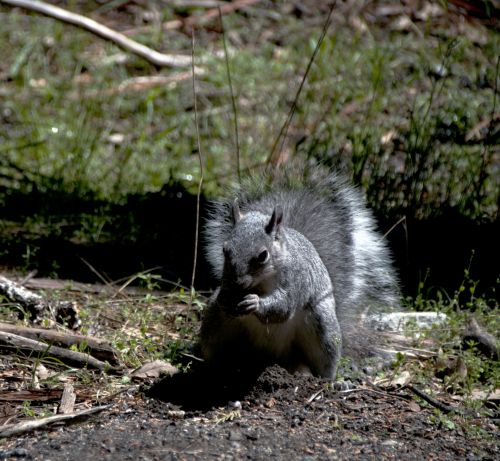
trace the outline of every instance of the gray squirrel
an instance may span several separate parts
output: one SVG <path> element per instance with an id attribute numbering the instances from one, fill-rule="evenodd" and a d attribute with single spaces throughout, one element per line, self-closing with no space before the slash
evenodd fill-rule
<path id="1" fill-rule="evenodd" d="M 375 221 L 358 191 L 339 175 L 323 172 L 318 166 L 300 171 L 286 169 L 269 173 L 240 188 L 235 198 L 215 203 L 205 229 L 207 258 L 213 269 L 218 285 L 205 310 L 199 337 L 201 355 L 207 363 L 243 367 L 257 363 L 268 364 L 277 363 L 291 371 L 304 370 L 318 376 L 335 379 L 339 359 L 342 353 L 352 356 L 366 355 L 376 348 L 376 333 L 367 328 L 363 321 L 368 314 L 397 306 L 398 289 L 388 250 L 382 236 L 375 231 Z"/>

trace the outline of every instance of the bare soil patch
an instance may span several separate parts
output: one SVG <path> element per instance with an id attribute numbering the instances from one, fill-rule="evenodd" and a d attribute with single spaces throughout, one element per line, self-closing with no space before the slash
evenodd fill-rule
<path id="1" fill-rule="evenodd" d="M 76 459 L 80 461 L 102 459 L 176 460 L 181 459 L 275 459 L 279 460 L 302 459 L 471 459 L 498 459 L 500 452 L 498 441 L 498 420 L 475 416 L 443 415 L 416 399 L 408 390 L 383 391 L 361 384 L 355 389 L 347 391 L 333 391 L 327 381 L 308 376 L 290 375 L 280 367 L 269 367 L 246 389 L 237 383 L 219 383 L 217 388 L 200 374 L 193 373 L 160 381 L 148 392 L 137 391 L 121 394 L 109 410 L 81 423 L 38 432 L 6 441 L 0 454 L 0 459 Z M 215 402 L 211 393 L 215 392 L 218 405 L 209 409 L 203 407 Z M 223 395 L 240 400 L 223 403 Z M 176 387 L 177 395 L 170 394 Z"/>

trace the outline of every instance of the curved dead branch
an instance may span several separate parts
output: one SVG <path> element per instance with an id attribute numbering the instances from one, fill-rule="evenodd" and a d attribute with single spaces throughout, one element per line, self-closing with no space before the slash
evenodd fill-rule
<path id="1" fill-rule="evenodd" d="M 0 2 L 40 13 L 67 23 L 80 27 L 116 44 L 123 49 L 142 57 L 151 63 L 158 66 L 179 67 L 186 67 L 191 65 L 191 59 L 189 56 L 177 55 L 169 55 L 158 52 L 129 38 L 122 34 L 101 24 L 96 21 L 82 15 L 70 12 L 62 8 L 36 0 L 0 0 Z"/>

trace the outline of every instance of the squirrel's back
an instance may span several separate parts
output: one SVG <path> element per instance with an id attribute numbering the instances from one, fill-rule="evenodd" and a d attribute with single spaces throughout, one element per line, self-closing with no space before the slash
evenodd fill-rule
<path id="1" fill-rule="evenodd" d="M 361 322 L 367 314 L 388 310 L 397 305 L 398 294 L 397 281 L 392 268 L 389 252 L 382 236 L 377 232 L 374 218 L 365 205 L 360 192 L 339 175 L 324 172 L 315 166 L 298 174 L 296 170 L 285 169 L 254 178 L 240 188 L 236 193 L 242 212 L 257 211 L 270 216 L 277 205 L 283 208 L 283 225 L 301 233 L 312 243 L 328 271 L 333 285 L 337 314 L 344 339 L 344 348 L 352 355 L 371 347 L 370 340 L 359 341 Z M 215 203 L 206 226 L 207 257 L 218 280 L 222 277 L 224 260 L 222 248 L 233 227 L 231 206 L 234 199 Z"/>

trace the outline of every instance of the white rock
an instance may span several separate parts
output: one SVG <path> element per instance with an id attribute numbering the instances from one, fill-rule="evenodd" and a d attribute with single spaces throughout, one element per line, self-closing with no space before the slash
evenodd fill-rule
<path id="1" fill-rule="evenodd" d="M 372 315 L 367 319 L 367 323 L 373 328 L 380 331 L 385 331 L 404 332 L 407 327 L 414 324 L 417 328 L 429 328 L 433 325 L 438 325 L 443 323 L 447 320 L 447 316 L 445 314 L 436 312 L 392 312 Z"/>

